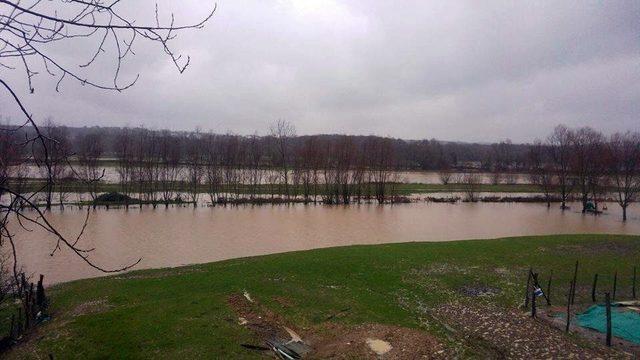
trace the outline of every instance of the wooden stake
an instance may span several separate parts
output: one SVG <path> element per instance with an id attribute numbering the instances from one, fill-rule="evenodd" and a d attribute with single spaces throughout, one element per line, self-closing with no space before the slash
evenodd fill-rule
<path id="1" fill-rule="evenodd" d="M 592 288 L 592 300 L 595 304 L 596 300 L 596 289 L 598 277 L 598 276 L 597 272 L 594 276 L 594 278 Z"/>
<path id="2" fill-rule="evenodd" d="M 613 294 L 612 299 L 614 302 L 616 297 L 617 283 L 617 270 L 614 274 L 613 287 Z"/>
<path id="3" fill-rule="evenodd" d="M 633 270 L 632 288 L 632 298 L 635 299 L 636 299 L 636 268 L 634 265 Z"/>
<path id="4" fill-rule="evenodd" d="M 565 330 L 567 333 L 569 332 L 571 316 L 570 312 L 571 308 L 571 299 L 573 287 L 573 282 L 570 282 L 570 286 L 569 290 L 567 294 L 567 300 L 566 319 L 566 326 Z"/>
<path id="5" fill-rule="evenodd" d="M 535 286 L 534 286 L 531 291 L 531 317 L 534 318 L 536 317 L 536 297 L 537 297 L 535 293 Z M 534 274 L 534 276 L 536 275 L 538 274 Z"/>
<path id="6" fill-rule="evenodd" d="M 571 300 L 571 301 L 572 306 L 575 302 L 576 285 L 577 281 L 577 275 L 579 263 L 576 260 L 574 272 L 572 289 Z"/>
<path id="7" fill-rule="evenodd" d="M 533 273 L 532 276 L 533 284 L 534 288 L 536 287 L 542 289 L 541 285 L 539 284 L 538 277 L 538 273 Z M 549 299 L 548 299 L 546 294 L 543 291 L 543 296 L 549 303 Z"/>
<path id="8" fill-rule="evenodd" d="M 39 309 L 39 310 L 43 310 L 46 301 L 45 298 L 45 293 L 44 289 L 43 284 L 44 275 L 40 274 L 40 276 L 39 280 L 37 284 L 36 297 L 36 303 Z"/>
<path id="9" fill-rule="evenodd" d="M 551 270 L 547 285 L 547 290 L 546 295 L 547 305 L 551 306 L 551 287 L 553 275 L 553 270 Z"/>
<path id="10" fill-rule="evenodd" d="M 530 283 L 532 276 L 532 268 L 530 268 L 528 272 L 528 276 L 526 285 L 525 294 L 525 309 L 528 308 L 529 302 L 529 295 Z"/>
<path id="11" fill-rule="evenodd" d="M 605 294 L 606 310 L 606 345 L 610 347 L 611 347 L 612 332 L 611 315 L 611 304 L 610 295 L 608 292 Z"/>

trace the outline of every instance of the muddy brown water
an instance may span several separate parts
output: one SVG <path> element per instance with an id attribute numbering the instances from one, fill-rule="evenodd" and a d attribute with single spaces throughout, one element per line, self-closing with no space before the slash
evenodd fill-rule
<path id="1" fill-rule="evenodd" d="M 117 267 L 144 258 L 135 269 L 169 267 L 249 256 L 326 247 L 359 244 L 374 244 L 419 241 L 425 242 L 565 233 L 595 233 L 640 234 L 640 209 L 637 205 L 630 209 L 630 220 L 625 223 L 621 222 L 619 208 L 614 204 L 608 204 L 610 210 L 600 216 L 584 215 L 574 210 L 560 211 L 555 204 L 550 210 L 544 204 L 506 203 L 465 203 L 449 204 L 420 202 L 411 204 L 381 205 L 370 204 L 343 206 L 301 205 L 203 207 L 195 208 L 187 207 L 115 209 L 102 209 L 92 210 L 89 224 L 81 241 L 83 248 L 97 248 L 91 255 L 92 260 L 105 267 Z M 24 267 L 28 273 L 45 275 L 48 284 L 104 275 L 86 265 L 66 249 L 50 257 L 56 239 L 38 230 L 27 232 L 14 229 L 16 233 L 17 251 Z M 86 210 L 69 209 L 55 210 L 50 214 L 50 220 L 70 238 L 75 239 L 83 221 Z"/>

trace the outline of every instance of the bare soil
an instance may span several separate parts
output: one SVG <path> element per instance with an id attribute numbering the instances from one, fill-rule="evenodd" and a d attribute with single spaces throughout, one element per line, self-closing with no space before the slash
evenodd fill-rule
<path id="1" fill-rule="evenodd" d="M 531 318 L 529 314 L 516 310 L 504 309 L 486 305 L 453 303 L 440 306 L 435 312 L 436 319 L 449 325 L 464 342 L 482 354 L 484 358 L 507 359 L 547 359 L 551 358 L 574 359 L 590 359 L 633 358 L 632 355 L 591 342 L 587 340 L 565 335 L 561 330 L 551 326 L 544 320 Z"/>

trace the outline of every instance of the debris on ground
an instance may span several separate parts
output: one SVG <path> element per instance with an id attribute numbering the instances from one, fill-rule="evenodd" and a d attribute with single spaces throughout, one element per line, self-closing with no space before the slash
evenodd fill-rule
<path id="1" fill-rule="evenodd" d="M 243 294 L 246 299 L 250 302 L 253 303 L 254 301 L 251 297 L 249 293 L 245 290 Z"/>
<path id="2" fill-rule="evenodd" d="M 383 340 L 377 339 L 368 338 L 367 337 L 366 342 L 370 349 L 374 352 L 379 356 L 381 356 L 389 352 L 392 348 L 391 344 L 388 342 Z"/>
<path id="3" fill-rule="evenodd" d="M 300 336 L 292 330 L 289 328 L 285 326 L 283 326 L 284 330 L 287 331 L 287 332 L 291 338 L 290 342 L 302 342 L 302 340 Z"/>
<path id="4" fill-rule="evenodd" d="M 228 302 L 234 311 L 239 315 L 239 319 L 243 320 L 241 325 L 247 327 L 255 334 L 259 341 L 261 341 L 281 359 L 298 359 L 311 351 L 311 347 L 306 344 L 298 333 L 290 327 L 285 325 L 285 320 L 275 313 L 267 309 L 254 299 L 245 291 L 242 296 L 236 295 L 229 297 Z M 244 346 L 242 346 L 248 349 L 257 350 L 262 350 Z"/>
<path id="5" fill-rule="evenodd" d="M 366 324 L 351 326 L 327 321 L 309 328 L 294 326 L 281 316 L 264 306 L 255 298 L 251 303 L 244 295 L 236 294 L 228 297 L 228 303 L 237 316 L 246 320 L 243 326 L 252 331 L 255 337 L 255 343 L 262 344 L 282 359 L 310 358 L 315 359 L 378 359 L 384 351 L 384 359 L 446 359 L 446 348 L 432 335 L 420 330 L 397 326 L 378 324 Z M 241 345 L 249 350 L 260 351 L 264 350 L 260 345 Z M 370 341 L 377 349 L 371 349 Z"/>

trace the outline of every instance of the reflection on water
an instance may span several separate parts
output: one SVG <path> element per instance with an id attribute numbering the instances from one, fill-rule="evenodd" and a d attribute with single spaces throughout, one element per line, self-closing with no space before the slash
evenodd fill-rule
<path id="1" fill-rule="evenodd" d="M 168 267 L 255 255 L 343 245 L 419 241 L 435 241 L 562 233 L 605 233 L 640 234 L 640 220 L 637 207 L 630 208 L 631 218 L 626 224 L 621 222 L 619 208 L 614 204 L 609 204 L 609 212 L 597 217 L 581 214 L 572 210 L 561 212 L 555 205 L 551 210 L 540 204 L 468 203 L 449 204 L 429 203 L 414 203 L 391 206 L 381 206 L 372 204 L 344 206 L 300 205 L 180 208 L 100 209 L 91 212 L 91 219 L 82 241 L 84 248 L 96 247 L 91 259 L 101 265 L 115 267 L 135 261 L 139 256 L 144 258 L 137 268 Z M 54 238 L 35 229 L 31 233 L 19 232 L 17 246 L 22 264 L 29 273 L 45 273 L 48 284 L 101 275 L 98 271 L 92 269 L 66 251 L 58 252 L 53 257 L 49 255 L 55 244 Z M 83 221 L 83 209 L 54 210 L 50 218 L 67 236 L 75 238 Z"/>

